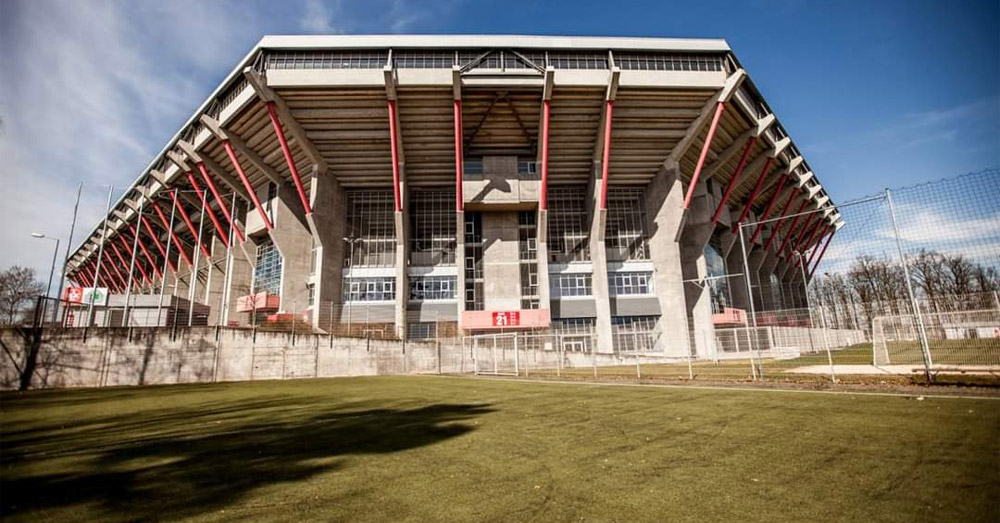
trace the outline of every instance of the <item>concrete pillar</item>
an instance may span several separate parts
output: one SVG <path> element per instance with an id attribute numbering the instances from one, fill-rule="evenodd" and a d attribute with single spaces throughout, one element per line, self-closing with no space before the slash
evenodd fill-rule
<path id="1" fill-rule="evenodd" d="M 537 260 L 539 309 L 551 310 L 548 265 L 547 234 L 548 221 L 547 216 L 548 210 L 539 210 L 537 214 L 536 225 L 536 240 Z"/>
<path id="2" fill-rule="evenodd" d="M 222 303 L 227 277 L 226 270 L 229 251 L 220 239 L 213 236 L 212 238 L 210 251 L 212 255 L 205 289 L 204 302 L 209 308 L 208 325 L 219 325 L 222 321 L 224 308 Z M 234 237 L 234 242 L 239 240 Z M 236 248 L 235 242 L 232 246 Z"/>
<path id="3" fill-rule="evenodd" d="M 517 310 L 521 309 L 520 266 L 518 251 L 518 216 L 516 211 L 491 211 L 482 213 L 482 231 L 484 243 L 483 256 L 484 284 L 484 306 L 486 310 Z"/>
<path id="4" fill-rule="evenodd" d="M 239 297 L 248 296 L 252 293 L 253 268 L 255 261 L 256 247 L 253 241 L 249 238 L 240 245 L 238 237 L 234 237 L 234 242 L 231 250 L 230 271 L 226 283 L 227 287 L 224 320 L 225 324 L 235 324 L 239 326 L 247 326 L 251 324 L 249 314 L 239 312 L 238 301 Z M 244 221 L 239 217 L 242 213 L 238 209 L 234 219 L 237 225 L 245 230 Z"/>
<path id="5" fill-rule="evenodd" d="M 456 281 L 457 327 L 461 330 L 463 326 L 462 314 L 465 310 L 466 304 L 465 255 L 465 220 L 463 211 L 456 211 L 456 268 L 457 268 Z"/>
<path id="6" fill-rule="evenodd" d="M 599 352 L 610 353 L 614 352 L 608 279 L 607 260 L 605 241 L 605 234 L 607 215 L 606 209 L 601 209 L 600 204 L 602 189 L 601 170 L 599 162 L 595 162 L 591 180 L 588 186 L 588 211 L 590 218 L 591 228 L 589 238 L 589 245 L 592 267 L 592 290 L 596 308 L 595 331 L 597 342 L 595 350 Z"/>
<path id="7" fill-rule="evenodd" d="M 312 235 L 304 215 L 304 210 L 295 190 L 289 183 L 279 188 L 277 197 L 270 201 L 272 219 L 274 226 L 269 235 L 282 257 L 282 268 L 280 312 L 290 313 L 303 311 L 308 305 L 308 291 L 307 284 L 309 280 L 312 246 Z"/>
<path id="8" fill-rule="evenodd" d="M 653 262 L 655 291 L 660 303 L 661 315 L 659 322 L 660 335 L 656 349 L 669 356 L 683 357 L 689 354 L 689 340 L 680 246 L 676 239 L 678 230 L 681 225 L 683 198 L 683 186 L 680 178 L 679 165 L 674 161 L 660 170 L 648 186 L 646 193 L 646 204 L 651 258 Z"/>
<path id="9" fill-rule="evenodd" d="M 310 205 L 313 211 L 306 219 L 316 247 L 315 262 L 315 270 L 311 277 L 315 295 L 311 318 L 313 327 L 318 329 L 329 330 L 335 321 L 339 320 L 339 312 L 341 301 L 345 227 L 345 195 L 343 190 L 334 178 L 328 174 L 318 172 L 314 166 L 310 186 Z"/>
<path id="10" fill-rule="evenodd" d="M 777 310 L 783 307 L 781 302 L 774 299 L 779 295 L 781 290 L 781 285 L 780 280 L 776 285 L 770 280 L 779 259 L 771 251 L 764 251 L 762 247 L 757 247 L 754 254 L 760 251 L 761 261 L 757 273 L 758 279 L 761 283 L 762 310 Z"/>
<path id="11" fill-rule="evenodd" d="M 409 278 L 407 269 L 408 263 L 409 220 L 407 212 L 395 212 L 396 241 L 395 256 L 395 278 L 396 282 L 395 311 L 395 326 L 397 335 L 401 338 L 405 337 L 407 322 L 408 294 L 409 294 L 408 283 Z"/>
<path id="12" fill-rule="evenodd" d="M 685 300 L 685 311 L 693 332 L 694 355 L 703 358 L 715 356 L 715 339 L 714 330 L 711 320 L 711 292 L 705 279 L 708 275 L 704 251 L 714 232 L 716 225 L 710 221 L 714 208 L 711 196 L 707 192 L 705 183 L 699 183 L 695 188 L 695 194 L 688 211 L 680 241 L 680 249 L 682 272 Z"/>

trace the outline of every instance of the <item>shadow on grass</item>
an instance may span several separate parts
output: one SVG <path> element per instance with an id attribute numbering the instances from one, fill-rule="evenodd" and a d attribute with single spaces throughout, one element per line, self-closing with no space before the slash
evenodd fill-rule
<path id="1" fill-rule="evenodd" d="M 182 518 L 221 509 L 240 501 L 254 490 L 271 484 L 304 481 L 318 474 L 344 469 L 350 455 L 393 453 L 428 445 L 465 434 L 474 428 L 460 422 L 494 411 L 486 404 L 434 404 L 411 408 L 367 408 L 362 404 L 322 407 L 330 398 L 274 397 L 240 402 L 222 402 L 156 410 L 135 414 L 88 418 L 84 422 L 4 429 L 0 510 L 0 516 L 42 517 L 41 511 L 80 506 L 102 519 L 153 520 Z M 37 465 L 48 471 L 62 466 L 63 471 L 40 474 L 19 473 L 18 468 Z M 47 465 L 29 460 L 62 460 Z"/>

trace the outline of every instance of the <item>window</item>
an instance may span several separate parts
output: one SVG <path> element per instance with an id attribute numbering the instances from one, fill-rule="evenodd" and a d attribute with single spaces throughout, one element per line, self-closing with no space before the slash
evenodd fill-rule
<path id="1" fill-rule="evenodd" d="M 282 267 L 282 259 L 279 251 L 270 238 L 266 237 L 259 242 L 256 249 L 256 257 L 254 269 L 254 293 L 265 292 L 269 295 L 280 295 L 280 291 Z"/>
<path id="2" fill-rule="evenodd" d="M 433 322 L 411 322 L 407 324 L 407 338 L 415 340 L 418 339 L 428 339 L 435 338 L 437 333 L 437 324 Z"/>
<path id="3" fill-rule="evenodd" d="M 592 275 L 588 273 L 572 273 L 570 274 L 550 274 L 550 289 L 552 298 L 565 297 L 592 296 Z"/>
<path id="4" fill-rule="evenodd" d="M 595 318 L 564 318 L 552 321 L 552 326 L 562 343 L 562 350 L 565 352 L 578 352 L 589 353 L 593 350 L 593 346 L 595 341 L 594 331 L 595 325 Z"/>
<path id="5" fill-rule="evenodd" d="M 269 182 L 267 187 L 264 204 L 266 213 L 270 221 L 273 223 L 275 222 L 275 211 L 274 207 L 275 205 L 274 201 L 278 196 L 278 187 L 276 184 Z"/>
<path id="6" fill-rule="evenodd" d="M 643 295 L 647 295 L 652 294 L 653 288 L 653 275 L 649 272 L 618 272 L 609 274 L 610 296 Z"/>
<path id="7" fill-rule="evenodd" d="M 318 263 L 319 248 L 314 238 L 312 238 L 311 243 L 310 268 L 310 275 L 315 275 Z"/>
<path id="8" fill-rule="evenodd" d="M 525 180 L 535 180 L 539 179 L 540 173 L 538 163 L 535 161 L 528 161 L 518 160 L 518 170 L 519 178 Z"/>
<path id="9" fill-rule="evenodd" d="M 409 284 L 410 290 L 409 299 L 414 301 L 433 300 L 446 300 L 455 299 L 457 286 L 457 278 L 452 276 L 412 276 L 409 280 Z"/>
<path id="10" fill-rule="evenodd" d="M 479 159 L 472 160 L 463 160 L 463 175 L 482 175 L 484 172 L 483 160 Z"/>
<path id="11" fill-rule="evenodd" d="M 720 313 L 727 307 L 731 306 L 731 299 L 725 261 L 721 254 L 717 239 L 713 239 L 704 249 L 704 255 L 706 266 L 707 278 L 707 282 L 710 294 L 712 310 L 713 313 Z"/>
<path id="12" fill-rule="evenodd" d="M 558 69 L 580 69 L 591 70 L 608 69 L 608 54 L 603 52 L 593 53 L 567 52 L 549 52 L 549 64 Z"/>
<path id="13" fill-rule="evenodd" d="M 548 198 L 549 207 L 548 216 L 548 249 L 550 262 L 557 263 L 564 263 L 590 260 L 589 245 L 589 232 L 587 198 L 587 186 L 554 186 L 549 189 Z"/>
<path id="14" fill-rule="evenodd" d="M 396 67 L 401 69 L 412 68 L 420 69 L 439 68 L 451 68 L 455 59 L 455 53 L 448 51 L 398 51 L 394 53 L 394 62 Z"/>
<path id="15" fill-rule="evenodd" d="M 342 302 L 363 301 L 391 301 L 395 299 L 395 279 L 391 277 L 372 277 L 368 278 L 344 278 L 342 284 Z"/>
<path id="16" fill-rule="evenodd" d="M 535 211 L 518 211 L 519 237 L 518 248 L 520 271 L 521 309 L 539 309 L 538 277 L 537 250 L 537 238 L 536 215 Z"/>
<path id="17" fill-rule="evenodd" d="M 374 51 L 344 51 L 340 52 L 326 51 L 267 51 L 265 61 L 267 69 L 381 69 L 388 63 L 388 52 L 384 50 L 376 50 Z"/>
<path id="18" fill-rule="evenodd" d="M 413 266 L 455 265 L 456 237 L 456 214 L 454 209 L 455 195 L 454 189 L 436 189 L 432 190 L 414 190 L 410 195 L 411 229 L 411 242 L 410 259 Z"/>
<path id="19" fill-rule="evenodd" d="M 307 284 L 308 296 L 308 302 L 310 307 L 315 305 L 315 284 Z"/>
<path id="20" fill-rule="evenodd" d="M 645 197 L 643 188 L 619 188 L 609 187 L 606 237 L 607 257 L 609 261 L 649 260 L 648 237 L 645 224 L 646 218 L 644 202 Z"/>
<path id="21" fill-rule="evenodd" d="M 465 217 L 465 253 L 463 269 L 465 273 L 465 294 L 466 310 L 484 310 L 484 299 L 483 250 L 482 221 L 480 212 L 466 212 Z"/>
<path id="22" fill-rule="evenodd" d="M 394 212 L 394 198 L 391 190 L 363 190 L 346 192 L 346 220 L 344 244 L 344 267 L 390 267 L 395 265 L 395 254 L 396 246 Z"/>
<path id="23" fill-rule="evenodd" d="M 722 71 L 724 56 L 718 55 L 696 54 L 677 54 L 630 52 L 616 52 L 614 55 L 615 63 L 623 70 L 679 71 Z"/>
<path id="24" fill-rule="evenodd" d="M 619 353 L 650 352 L 654 350 L 656 341 L 658 337 L 657 326 L 659 316 L 612 316 L 612 327 L 614 350 Z"/>

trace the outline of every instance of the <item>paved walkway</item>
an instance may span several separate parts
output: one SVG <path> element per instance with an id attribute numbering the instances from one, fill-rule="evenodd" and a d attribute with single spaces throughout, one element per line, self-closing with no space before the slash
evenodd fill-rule
<path id="1" fill-rule="evenodd" d="M 873 366 L 869 365 L 835 364 L 834 369 L 835 374 L 872 375 L 905 375 L 922 374 L 924 370 L 920 364 Z M 935 369 L 936 373 L 953 374 L 1000 374 L 1000 366 L 993 366 L 944 366 L 940 369 Z M 789 369 L 784 371 L 788 373 L 809 374 L 830 374 L 830 365 L 808 365 Z"/>

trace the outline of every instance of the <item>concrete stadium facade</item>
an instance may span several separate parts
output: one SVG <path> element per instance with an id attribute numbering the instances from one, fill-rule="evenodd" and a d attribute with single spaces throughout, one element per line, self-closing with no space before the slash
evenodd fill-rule
<path id="1" fill-rule="evenodd" d="M 422 324 L 450 322 L 463 334 L 515 329 L 581 330 L 593 333 L 597 351 L 613 351 L 622 333 L 658 331 L 644 350 L 670 356 L 708 354 L 712 329 L 751 307 L 746 286 L 731 277 L 749 271 L 754 287 L 753 304 L 758 311 L 801 306 L 805 297 L 788 284 L 806 278 L 840 223 L 839 214 L 808 165 L 724 40 L 515 36 L 267 36 L 260 41 L 125 192 L 72 255 L 66 274 L 76 286 L 109 286 L 114 294 L 171 294 L 206 306 L 209 324 L 246 325 L 259 317 L 301 312 L 318 329 L 351 320 L 353 309 L 374 313 L 400 337 L 419 330 Z M 738 224 L 788 217 L 745 230 L 748 255 L 744 264 Z"/>

